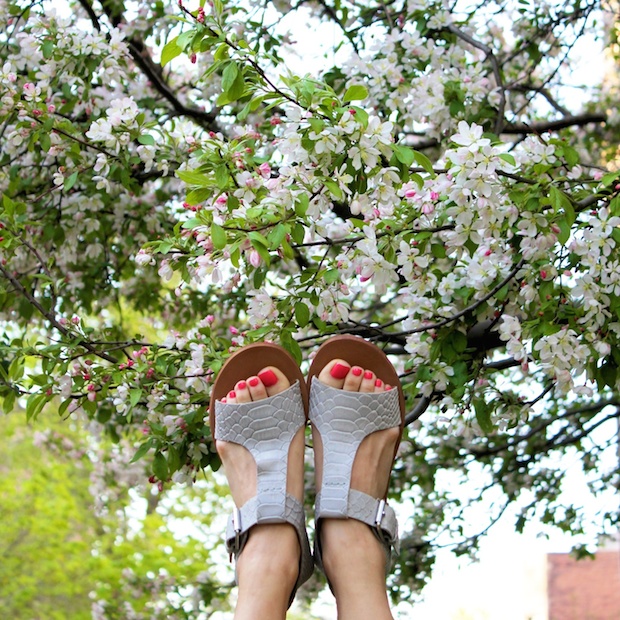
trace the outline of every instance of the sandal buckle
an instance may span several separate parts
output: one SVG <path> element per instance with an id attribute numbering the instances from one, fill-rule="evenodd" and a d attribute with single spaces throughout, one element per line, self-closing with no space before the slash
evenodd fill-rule
<path id="1" fill-rule="evenodd" d="M 230 552 L 229 559 L 232 563 L 233 554 L 238 553 L 240 544 L 240 535 L 242 531 L 241 524 L 241 514 L 239 509 L 235 505 L 232 514 L 232 523 L 235 536 L 234 550 Z"/>
<path id="2" fill-rule="evenodd" d="M 379 502 L 375 518 L 375 526 L 380 529 L 385 513 L 386 502 L 383 498 Z"/>

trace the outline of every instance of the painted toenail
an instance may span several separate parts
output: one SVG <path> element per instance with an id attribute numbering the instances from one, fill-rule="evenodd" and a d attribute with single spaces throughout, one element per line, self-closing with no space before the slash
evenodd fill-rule
<path id="1" fill-rule="evenodd" d="M 353 375 L 358 376 L 358 377 L 362 374 L 363 370 L 362 368 L 358 367 L 353 367 L 352 371 Z"/>
<path id="2" fill-rule="evenodd" d="M 241 381 L 237 383 L 236 388 L 236 389 L 241 390 L 242 390 L 246 389 L 247 385 L 245 381 Z"/>
<path id="3" fill-rule="evenodd" d="M 258 374 L 258 376 L 262 382 L 266 387 L 270 387 L 274 385 L 279 381 L 275 373 L 271 370 L 266 370 Z"/>
<path id="4" fill-rule="evenodd" d="M 228 393 L 228 397 L 231 398 L 236 398 L 236 393 L 235 391 L 231 391 Z"/>
<path id="5" fill-rule="evenodd" d="M 388 385 L 386 385 L 385 390 L 388 391 L 392 389 L 392 386 Z"/>
<path id="6" fill-rule="evenodd" d="M 220 402 L 222 403 L 226 403 L 227 401 L 226 397 L 225 397 L 223 398 L 222 398 Z"/>
<path id="7" fill-rule="evenodd" d="M 381 387 L 383 384 L 382 380 L 378 379 L 376 379 L 375 384 L 376 387 Z"/>
<path id="8" fill-rule="evenodd" d="M 368 380 L 373 378 L 373 373 L 370 371 L 366 371 L 364 374 L 364 379 L 366 379 Z"/>
<path id="9" fill-rule="evenodd" d="M 336 379 L 344 379 L 348 373 L 350 369 L 349 365 L 344 365 L 340 363 L 336 363 L 330 371 L 331 376 Z"/>
<path id="10" fill-rule="evenodd" d="M 249 383 L 250 387 L 256 387 L 259 385 L 260 381 L 258 378 L 253 378 L 251 379 L 250 379 L 248 383 Z"/>

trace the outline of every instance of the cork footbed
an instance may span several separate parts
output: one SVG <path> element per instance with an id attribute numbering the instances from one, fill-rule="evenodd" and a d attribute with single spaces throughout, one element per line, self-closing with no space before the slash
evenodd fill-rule
<path id="1" fill-rule="evenodd" d="M 234 387 L 236 383 L 255 375 L 267 366 L 272 366 L 280 370 L 287 378 L 291 384 L 299 381 L 306 417 L 308 408 L 308 397 L 305 379 L 293 357 L 279 345 L 270 343 L 255 343 L 246 346 L 232 354 L 224 364 L 218 374 L 212 389 L 209 410 L 209 422 L 212 436 L 215 436 L 215 402 L 226 396 Z"/>

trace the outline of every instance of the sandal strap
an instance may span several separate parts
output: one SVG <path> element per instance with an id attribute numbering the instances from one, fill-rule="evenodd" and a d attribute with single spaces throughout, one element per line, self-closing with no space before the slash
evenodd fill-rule
<path id="1" fill-rule="evenodd" d="M 293 496 L 287 493 L 284 512 L 279 514 L 273 510 L 273 505 L 264 504 L 260 498 L 256 496 L 247 501 L 239 510 L 235 508 L 228 521 L 226 536 L 226 548 L 231 557 L 238 558 L 247 542 L 251 528 L 258 524 L 277 523 L 287 523 L 293 526 L 297 534 L 301 550 L 299 572 L 298 579 L 293 592 L 310 577 L 313 571 L 314 565 L 306 529 L 304 509 L 301 503 Z"/>
<path id="2" fill-rule="evenodd" d="M 323 477 L 321 489 L 322 502 L 321 517 L 345 518 L 348 507 L 350 483 L 353 465 L 358 448 L 364 438 L 374 432 L 400 426 L 401 416 L 398 390 L 392 390 L 380 393 L 366 393 L 350 392 L 328 386 L 313 377 L 310 392 L 310 421 L 318 430 L 323 446 Z"/>
<path id="3" fill-rule="evenodd" d="M 215 439 L 236 443 L 243 446 L 252 454 L 257 466 L 257 493 L 239 509 L 235 508 L 229 520 L 226 538 L 227 551 L 237 559 L 246 544 L 250 530 L 254 525 L 272 523 L 288 523 L 294 526 L 299 539 L 301 551 L 299 576 L 292 597 L 298 587 L 310 577 L 313 565 L 305 524 L 303 505 L 294 497 L 286 493 L 288 454 L 291 442 L 299 430 L 306 425 L 300 382 L 296 381 L 289 388 L 273 396 L 258 401 L 246 403 L 215 403 Z"/>
<path id="4" fill-rule="evenodd" d="M 352 469 L 357 451 L 364 438 L 375 432 L 401 426 L 401 415 L 399 394 L 397 389 L 379 393 L 363 393 L 346 391 L 325 385 L 313 376 L 310 391 L 309 419 L 319 433 L 323 447 L 323 477 L 320 491 L 316 499 L 316 511 L 317 535 L 315 539 L 315 561 L 322 570 L 320 535 L 320 521 L 329 518 L 341 519 L 352 518 L 367 524 L 381 543 L 386 555 L 386 573 L 390 571 L 392 547 L 397 551 L 399 546 L 397 520 L 393 509 L 382 499 L 376 499 L 360 491 L 350 488 Z"/>
<path id="5" fill-rule="evenodd" d="M 398 552 L 399 545 L 397 517 L 392 507 L 387 504 L 386 500 L 374 498 L 363 492 L 350 488 L 347 508 L 345 518 L 352 518 L 365 523 L 371 528 L 379 540 L 389 549 L 393 548 Z M 316 499 L 316 521 L 325 517 L 322 511 L 322 497 L 320 492 Z"/>

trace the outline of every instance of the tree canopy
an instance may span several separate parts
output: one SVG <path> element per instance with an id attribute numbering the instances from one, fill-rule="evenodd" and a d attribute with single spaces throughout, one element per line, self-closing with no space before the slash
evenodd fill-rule
<path id="1" fill-rule="evenodd" d="M 593 0 L 454 2 L 440 0 L 261 2 L 254 0 L 153 2 L 0 0 L 0 395 L 4 412 L 36 421 L 45 407 L 103 433 L 134 462 L 147 463 L 149 480 L 165 494 L 181 482 L 191 484 L 219 466 L 205 415 L 211 382 L 231 350 L 264 338 L 282 343 L 301 363 L 332 333 L 358 334 L 382 346 L 399 367 L 408 405 L 406 434 L 397 462 L 392 493 L 411 513 L 391 583 L 395 597 L 409 597 L 430 574 L 435 551 L 447 531 L 458 553 L 474 551 L 480 534 L 510 505 L 518 505 L 517 530 L 533 519 L 578 534 L 590 518 L 583 506 L 562 500 L 563 454 L 578 455 L 594 495 L 620 488 L 617 458 L 620 375 L 620 175 L 617 170 L 620 137 L 617 2 Z M 597 531 L 606 532 L 620 522 L 617 506 L 596 516 Z M 471 523 L 469 507 L 494 496 L 487 521 Z M 321 23 L 332 28 L 322 42 L 314 31 Z M 462 480 L 471 480 L 475 488 L 463 495 Z"/>

